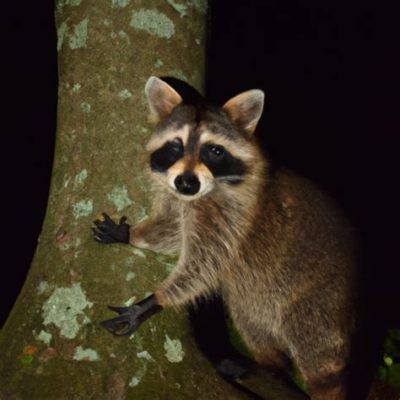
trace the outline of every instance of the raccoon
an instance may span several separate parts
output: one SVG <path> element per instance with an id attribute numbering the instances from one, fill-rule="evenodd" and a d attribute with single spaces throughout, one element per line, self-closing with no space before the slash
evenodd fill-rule
<path id="1" fill-rule="evenodd" d="M 166 307 L 179 308 L 216 293 L 220 295 L 236 328 L 259 365 L 278 370 L 285 369 L 289 358 L 304 377 L 312 400 L 343 400 L 346 396 L 346 373 L 349 363 L 351 338 L 356 324 L 355 302 L 357 291 L 357 237 L 354 229 L 331 199 L 308 180 L 286 169 L 273 168 L 257 143 L 254 133 L 264 107 L 264 92 L 257 89 L 244 92 L 232 98 L 221 107 L 185 104 L 179 94 L 164 81 L 156 77 L 150 77 L 145 88 L 152 118 L 157 126 L 147 145 L 155 198 L 151 217 L 137 225 L 129 226 L 124 218 L 118 224 L 105 214 L 103 220 L 97 220 L 93 229 L 94 238 L 101 243 L 125 242 L 137 247 L 165 253 L 179 253 L 179 261 L 170 276 L 158 286 L 153 295 L 130 307 L 110 307 L 120 316 L 103 322 L 102 326 L 117 335 L 131 334 L 146 319 Z"/>

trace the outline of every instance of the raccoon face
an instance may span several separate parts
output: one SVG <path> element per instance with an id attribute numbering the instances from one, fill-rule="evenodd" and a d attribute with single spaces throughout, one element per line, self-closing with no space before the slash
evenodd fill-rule
<path id="1" fill-rule="evenodd" d="M 176 195 L 185 200 L 192 200 L 197 199 L 207 194 L 217 187 L 225 184 L 232 185 L 240 184 L 246 176 L 254 154 L 254 143 L 251 136 L 261 115 L 263 103 L 263 93 L 258 90 L 246 92 L 229 101 L 222 109 L 205 106 L 191 106 L 182 104 L 182 99 L 176 91 L 163 81 L 151 76 L 146 85 L 146 92 L 152 114 L 158 121 L 158 125 L 147 146 L 150 156 L 150 166 L 155 178 Z M 241 118 L 236 109 L 246 110 L 252 109 L 253 120 L 256 113 L 257 121 Z"/>

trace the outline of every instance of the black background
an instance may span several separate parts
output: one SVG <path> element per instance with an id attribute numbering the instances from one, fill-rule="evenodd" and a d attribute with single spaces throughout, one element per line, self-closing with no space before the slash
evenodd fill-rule
<path id="1" fill-rule="evenodd" d="M 251 88 L 262 88 L 266 94 L 266 109 L 257 132 L 273 161 L 284 164 L 316 181 L 341 204 L 362 233 L 366 258 L 362 277 L 369 290 L 365 307 L 380 316 L 376 324 L 400 325 L 398 268 L 399 223 L 398 145 L 399 73 L 400 69 L 398 19 L 397 9 L 388 3 L 365 1 L 287 1 L 254 0 L 238 2 L 216 1 L 211 2 L 207 94 L 212 101 L 222 103 L 235 94 Z M 55 138 L 57 90 L 56 41 L 52 1 L 31 2 L 25 1 L 2 13 L 5 43 L 2 58 L 2 127 L 1 154 L 2 167 L 1 198 L 4 203 L 1 214 L 2 256 L 1 316 L 4 321 L 24 281 L 37 241 L 45 211 Z"/>
<path id="2" fill-rule="evenodd" d="M 56 36 L 54 22 L 53 2 L 48 0 L 33 2 L 27 0 L 18 2 L 9 2 L 7 7 L 3 3 L 0 9 L 2 36 L 1 61 L 1 129 L 1 241 L 2 255 L 1 268 L 1 323 L 5 320 L 22 286 L 34 252 L 44 216 L 48 193 L 55 139 L 57 96 Z"/>

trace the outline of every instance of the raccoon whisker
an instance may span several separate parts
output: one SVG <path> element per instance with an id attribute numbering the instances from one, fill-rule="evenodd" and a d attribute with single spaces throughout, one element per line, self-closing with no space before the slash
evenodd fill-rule
<path id="1" fill-rule="evenodd" d="M 219 181 L 225 181 L 232 182 L 243 181 L 244 179 L 244 177 L 239 175 L 228 175 L 224 176 L 218 176 L 216 179 Z"/>

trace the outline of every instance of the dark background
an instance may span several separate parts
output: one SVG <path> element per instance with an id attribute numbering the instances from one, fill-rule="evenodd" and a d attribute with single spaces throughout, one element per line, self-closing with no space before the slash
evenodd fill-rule
<path id="1" fill-rule="evenodd" d="M 262 88 L 266 94 L 266 109 L 257 132 L 273 160 L 284 164 L 316 181 L 343 206 L 362 234 L 365 252 L 362 276 L 368 290 L 364 307 L 377 317 L 376 325 L 400 326 L 398 269 L 399 223 L 398 142 L 399 76 L 400 67 L 399 52 L 398 12 L 388 3 L 365 1 L 287 1 L 254 0 L 238 2 L 212 1 L 211 6 L 207 93 L 212 101 L 222 103 L 235 94 L 251 88 Z M 32 3 L 25 1 L 2 14 L 6 40 L 1 63 L 5 71 L 2 75 L 2 139 L 1 143 L 2 179 L 2 252 L 1 323 L 5 319 L 22 285 L 31 261 L 45 212 L 55 136 L 57 91 L 56 38 L 51 0 Z"/>
<path id="2" fill-rule="evenodd" d="M 2 37 L 1 56 L 1 125 L 1 230 L 2 267 L 1 290 L 1 324 L 4 322 L 22 286 L 33 256 L 45 213 L 54 148 L 56 124 L 57 91 L 56 36 L 54 22 L 53 1 L 47 0 L 35 2 L 24 0 L 5 4 L 0 7 Z"/>

